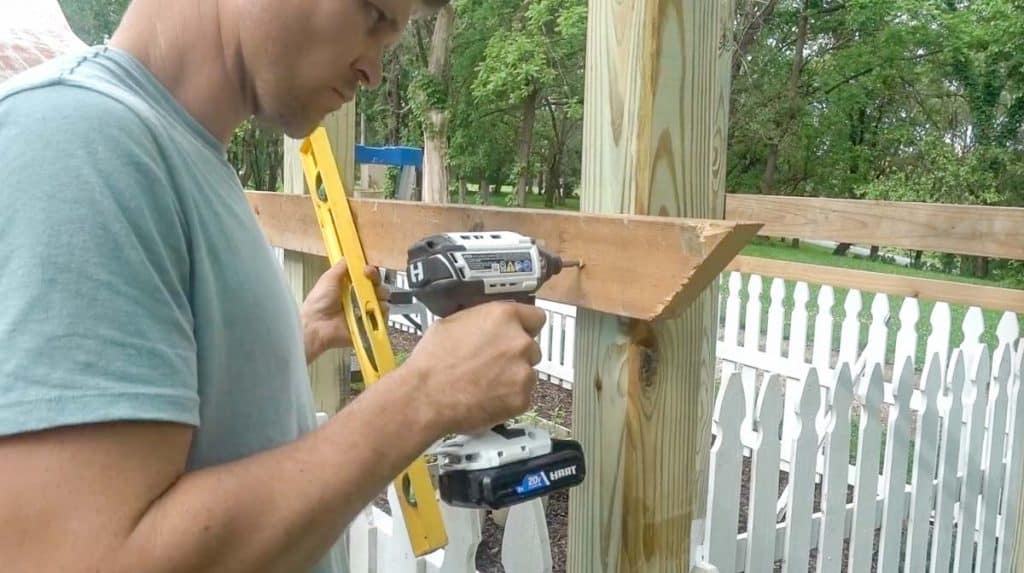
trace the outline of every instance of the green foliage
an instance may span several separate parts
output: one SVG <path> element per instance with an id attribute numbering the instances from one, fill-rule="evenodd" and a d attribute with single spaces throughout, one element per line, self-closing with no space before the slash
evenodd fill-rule
<path id="1" fill-rule="evenodd" d="M 280 132 L 258 125 L 255 121 L 247 120 L 236 129 L 228 149 L 228 160 L 235 168 L 241 184 L 243 188 L 268 191 L 278 191 L 282 182 L 283 172 L 283 140 Z"/>
<path id="2" fill-rule="evenodd" d="M 955 3 L 961 7 L 953 10 L 931 0 L 852 0 L 845 2 L 809 2 L 809 29 L 803 64 L 798 77 L 798 98 L 788 98 L 786 89 L 791 73 L 796 22 L 805 2 L 784 0 L 747 55 L 740 73 L 733 80 L 728 186 L 734 192 L 759 192 L 769 144 L 778 143 L 778 173 L 772 193 L 846 197 L 868 196 L 954 202 L 1020 204 L 1021 123 L 1024 117 L 1024 23 L 1019 0 L 979 0 Z"/>
<path id="3" fill-rule="evenodd" d="M 115 30 L 130 0 L 58 0 L 59 4 L 75 34 L 84 42 L 90 45 L 98 45 L 106 42 Z"/>

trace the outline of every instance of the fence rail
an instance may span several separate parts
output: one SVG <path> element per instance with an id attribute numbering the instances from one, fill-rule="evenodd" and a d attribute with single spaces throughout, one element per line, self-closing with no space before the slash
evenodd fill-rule
<path id="1" fill-rule="evenodd" d="M 962 205 L 844 199 L 735 194 L 726 194 L 726 219 L 765 222 L 759 234 L 765 236 L 824 240 L 1010 259 L 1024 259 L 1024 208 L 971 205 Z"/>

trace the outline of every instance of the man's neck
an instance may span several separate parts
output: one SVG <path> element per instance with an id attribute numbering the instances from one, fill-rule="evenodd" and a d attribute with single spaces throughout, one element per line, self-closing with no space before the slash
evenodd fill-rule
<path id="1" fill-rule="evenodd" d="M 246 79 L 239 46 L 237 30 L 233 25 L 221 25 L 235 22 L 234 18 L 224 18 L 223 10 L 235 9 L 230 2 L 215 2 L 192 0 L 169 3 L 159 0 L 134 0 L 109 44 L 130 53 L 146 66 L 188 112 L 215 137 L 227 146 L 236 127 L 250 115 L 254 107 L 247 95 Z"/>

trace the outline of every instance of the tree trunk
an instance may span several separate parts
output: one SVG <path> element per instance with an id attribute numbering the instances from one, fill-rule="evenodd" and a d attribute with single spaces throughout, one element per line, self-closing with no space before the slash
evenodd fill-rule
<path id="1" fill-rule="evenodd" d="M 988 274 L 988 258 L 986 257 L 980 256 L 975 258 L 974 273 L 976 277 L 981 278 L 987 278 Z"/>
<path id="2" fill-rule="evenodd" d="M 738 41 L 732 56 L 731 67 L 733 77 L 738 76 L 742 66 L 743 59 L 749 52 L 754 42 L 771 17 L 779 0 L 768 0 L 758 11 L 754 2 L 749 3 L 749 13 L 745 20 L 743 33 Z"/>
<path id="3" fill-rule="evenodd" d="M 518 182 L 516 189 L 516 204 L 520 207 L 526 207 L 526 194 L 529 183 L 529 162 L 532 145 L 534 122 L 535 124 L 536 109 L 539 93 L 535 87 L 523 102 L 523 113 L 519 136 L 517 166 L 519 170 Z"/>
<path id="4" fill-rule="evenodd" d="M 923 250 L 916 250 L 914 254 L 913 263 L 914 268 L 921 268 L 922 264 Z"/>
<path id="5" fill-rule="evenodd" d="M 779 150 L 779 145 L 777 141 L 770 144 L 766 160 L 765 168 L 760 185 L 760 190 L 761 194 L 770 194 L 774 186 L 776 173 Z"/>
<path id="6" fill-rule="evenodd" d="M 388 142 L 393 145 L 399 145 L 401 138 L 402 116 L 401 85 L 400 83 L 401 73 L 401 64 L 399 55 L 396 50 L 391 56 L 389 63 L 388 84 L 387 93 L 390 110 L 390 117 L 388 138 Z"/>
<path id="7" fill-rule="evenodd" d="M 478 198 L 480 203 L 484 205 L 490 205 L 490 189 L 489 184 L 486 178 L 482 179 L 478 189 Z"/>
<path id="8" fill-rule="evenodd" d="M 435 203 L 448 203 L 447 137 L 448 119 L 448 111 L 444 108 L 433 108 L 426 111 L 427 119 L 424 136 L 423 182 L 422 197 L 424 202 Z M 450 5 L 446 5 L 439 11 L 435 24 L 428 67 L 428 73 L 441 85 L 445 85 L 452 33 L 454 28 L 454 10 Z"/>
<path id="9" fill-rule="evenodd" d="M 852 243 L 839 243 L 834 249 L 832 254 L 836 256 L 845 256 L 849 250 L 852 246 Z"/>
<path id="10" fill-rule="evenodd" d="M 808 8 L 809 0 L 805 0 L 799 17 L 796 41 L 794 48 L 794 55 L 787 88 L 787 107 L 782 120 L 777 126 L 775 138 L 769 148 L 765 168 L 760 185 L 761 194 L 769 194 L 775 185 L 780 142 L 783 134 L 794 120 L 800 108 L 799 93 L 800 80 L 804 58 L 804 50 L 808 34 Z"/>
<path id="11" fill-rule="evenodd" d="M 460 204 L 465 204 L 466 202 L 467 185 L 464 179 L 460 177 L 458 181 L 458 200 Z"/>
<path id="12" fill-rule="evenodd" d="M 973 257 L 969 255 L 961 255 L 960 260 L 960 272 L 961 276 L 964 276 L 971 277 L 974 269 Z"/>
<path id="13" fill-rule="evenodd" d="M 546 175 L 543 179 L 544 185 L 545 207 L 554 207 L 555 205 L 557 186 L 560 178 L 559 174 L 561 167 L 561 152 L 557 150 L 548 165 L 548 171 Z"/>
<path id="14" fill-rule="evenodd" d="M 880 249 L 879 246 L 874 246 L 874 245 L 870 247 L 869 257 L 871 260 L 875 260 L 878 258 Z"/>

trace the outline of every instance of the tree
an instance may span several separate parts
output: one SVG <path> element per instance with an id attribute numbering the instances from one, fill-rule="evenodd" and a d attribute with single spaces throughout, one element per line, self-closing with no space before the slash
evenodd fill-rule
<path id="1" fill-rule="evenodd" d="M 432 203 L 448 203 L 449 187 L 447 141 L 448 132 L 447 89 L 448 81 L 447 72 L 450 48 L 454 25 L 455 13 L 451 5 L 445 5 L 436 16 L 427 74 L 421 75 L 422 81 L 419 85 L 421 96 L 424 100 L 421 105 L 425 108 L 424 135 L 423 200 Z"/>

